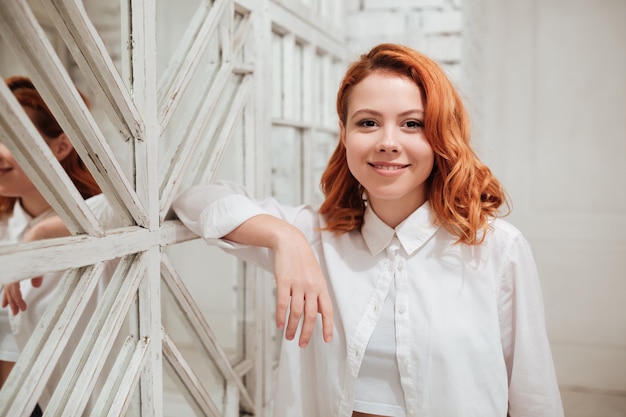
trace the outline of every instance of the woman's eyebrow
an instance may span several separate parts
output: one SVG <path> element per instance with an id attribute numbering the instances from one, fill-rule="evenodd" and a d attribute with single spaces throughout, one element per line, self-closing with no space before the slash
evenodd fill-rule
<path id="1" fill-rule="evenodd" d="M 412 110 L 408 110 L 399 114 L 401 117 L 417 113 L 418 114 L 422 115 L 424 114 L 424 110 L 422 109 L 410 109 Z"/>
<path id="2" fill-rule="evenodd" d="M 358 116 L 361 115 L 367 115 L 378 116 L 382 116 L 382 113 L 379 112 L 375 110 L 369 109 L 361 109 L 356 111 L 352 114 L 352 116 L 353 118 Z"/>
<path id="3" fill-rule="evenodd" d="M 355 111 L 352 115 L 353 118 L 358 116 L 361 115 L 382 116 L 382 113 L 378 111 L 370 109 L 362 109 Z M 413 114 L 418 114 L 423 115 L 425 110 L 421 109 L 411 109 L 406 111 L 404 111 L 397 115 L 400 117 L 402 117 Z"/>

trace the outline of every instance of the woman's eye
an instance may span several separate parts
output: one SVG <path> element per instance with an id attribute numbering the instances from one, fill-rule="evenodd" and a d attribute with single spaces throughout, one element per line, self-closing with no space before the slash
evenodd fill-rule
<path id="1" fill-rule="evenodd" d="M 415 120 L 411 120 L 406 122 L 406 126 L 409 128 L 414 129 L 420 128 L 424 126 L 423 122 Z"/>
<path id="2" fill-rule="evenodd" d="M 376 126 L 376 122 L 373 120 L 363 120 L 358 123 L 359 126 L 366 127 L 374 127 Z"/>

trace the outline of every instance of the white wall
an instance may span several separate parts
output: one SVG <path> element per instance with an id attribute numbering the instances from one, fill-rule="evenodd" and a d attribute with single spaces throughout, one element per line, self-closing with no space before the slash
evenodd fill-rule
<path id="1" fill-rule="evenodd" d="M 482 2 L 482 39 L 485 43 L 475 74 L 483 74 L 476 86 L 482 89 L 481 116 L 478 120 L 481 146 L 484 156 L 508 188 L 514 203 L 511 219 L 524 231 L 533 246 L 542 278 L 549 330 L 558 374 L 568 415 L 626 415 L 626 307 L 622 300 L 626 291 L 626 248 L 624 236 L 626 231 L 626 170 L 622 162 L 626 154 L 626 49 L 622 43 L 626 36 L 626 3 L 618 0 L 554 0 L 527 2 Z"/>

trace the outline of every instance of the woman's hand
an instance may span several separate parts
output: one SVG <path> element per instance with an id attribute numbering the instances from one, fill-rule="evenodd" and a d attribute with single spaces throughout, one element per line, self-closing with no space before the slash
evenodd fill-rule
<path id="1" fill-rule="evenodd" d="M 7 284 L 3 287 L 2 296 L 2 307 L 9 307 L 13 315 L 17 315 L 21 311 L 25 311 L 27 308 L 26 302 L 23 299 L 20 287 L 20 282 L 18 281 Z"/>
<path id="2" fill-rule="evenodd" d="M 285 336 L 289 341 L 294 338 L 301 318 L 303 321 L 298 346 L 307 347 L 319 312 L 322 318 L 323 339 L 329 343 L 333 336 L 333 311 L 326 281 L 312 247 L 300 230 L 285 221 L 269 215 L 258 215 L 248 220 L 223 238 L 248 245 L 267 247 L 272 249 L 275 255 L 274 264 L 277 292 L 276 324 L 279 329 L 285 328 L 285 321 L 287 317 Z"/>
<path id="3" fill-rule="evenodd" d="M 54 238 L 58 237 L 69 236 L 70 232 L 60 218 L 56 215 L 47 218 L 36 224 L 23 235 L 22 242 L 30 242 L 48 238 Z M 20 282 L 14 282 L 4 286 L 2 294 L 2 307 L 9 306 L 13 315 L 17 315 L 21 311 L 26 311 L 27 305 L 23 298 L 20 286 Z M 41 286 L 44 278 L 40 276 L 31 279 L 31 283 L 33 287 L 37 288 Z"/>
<path id="4" fill-rule="evenodd" d="M 26 311 L 27 305 L 23 298 L 20 286 L 20 282 L 16 281 L 8 284 L 3 287 L 2 296 L 2 307 L 9 307 L 13 315 L 17 315 L 21 311 Z M 43 281 L 42 277 L 31 278 L 31 285 L 36 288 L 40 287 Z"/>
<path id="5" fill-rule="evenodd" d="M 306 347 L 312 334 L 318 312 L 322 317 L 323 337 L 326 342 L 332 341 L 333 327 L 333 312 L 326 281 L 315 255 L 309 243 L 298 230 L 291 232 L 290 236 L 281 240 L 275 250 L 275 274 L 277 289 L 276 323 L 279 328 L 284 328 L 287 311 L 289 306 L 289 315 L 285 335 L 286 339 L 293 340 L 301 317 L 303 321 L 299 342 L 300 347 Z"/>

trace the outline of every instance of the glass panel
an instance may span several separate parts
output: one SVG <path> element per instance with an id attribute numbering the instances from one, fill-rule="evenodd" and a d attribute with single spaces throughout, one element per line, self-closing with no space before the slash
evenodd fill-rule
<path id="1" fill-rule="evenodd" d="M 302 174 L 301 131 L 295 128 L 280 126 L 273 126 L 271 138 L 272 154 L 272 195 L 278 199 L 281 203 L 293 205 L 301 204 L 302 198 Z"/>
<path id="2" fill-rule="evenodd" d="M 242 340 L 240 329 L 243 316 L 239 314 L 239 293 L 243 293 L 242 282 L 242 269 L 239 261 L 234 257 L 213 246 L 209 246 L 202 240 L 194 240 L 168 247 L 167 252 L 205 319 L 217 338 L 218 343 L 226 352 L 232 363 L 241 358 Z M 175 316 L 165 312 L 163 321 L 167 331 L 177 340 L 182 340 L 191 346 L 189 339 L 178 333 L 184 329 L 174 320 Z M 166 303 L 163 307 L 167 312 L 173 307 Z"/>
<path id="3" fill-rule="evenodd" d="M 158 79 L 160 79 L 174 55 L 181 46 L 185 32 L 190 26 L 196 13 L 200 11 L 200 6 L 207 8 L 204 4 L 207 1 L 195 0 L 178 0 L 174 2 L 167 0 L 156 0 L 157 27 L 156 34 L 156 38 L 158 47 L 157 68 Z"/>
<path id="4" fill-rule="evenodd" d="M 223 64 L 222 57 L 222 49 L 217 35 L 220 29 L 216 27 L 204 51 L 197 56 L 192 58 L 195 68 L 188 84 L 181 84 L 178 91 L 170 91 L 174 81 L 171 72 L 181 62 L 172 58 L 183 48 L 188 48 L 189 39 L 185 37 L 184 31 L 197 21 L 197 13 L 208 15 L 211 9 L 197 0 L 186 0 L 181 3 L 161 1 L 157 3 L 159 46 L 158 64 L 159 72 L 159 112 L 167 118 L 161 121 L 165 128 L 159 141 L 160 151 L 159 171 L 161 184 L 174 180 L 180 182 L 179 178 L 173 178 L 170 169 L 173 163 L 180 162 L 181 157 L 187 156 L 178 154 L 183 144 L 200 140 L 208 145 L 210 140 L 207 136 L 206 143 L 203 138 L 215 128 L 215 119 L 209 111 L 210 107 L 227 108 L 225 102 L 216 107 L 214 103 L 222 97 L 230 97 L 231 94 L 219 91 L 224 85 L 224 80 L 218 80 L 217 75 Z M 201 147 L 199 154 L 204 154 Z"/>
<path id="5" fill-rule="evenodd" d="M 131 399 L 124 417 L 141 417 L 140 394 L 140 384 L 138 383 L 133 391 Z M 187 414 L 173 414 L 169 413 L 166 415 L 165 410 L 169 409 L 167 407 L 165 397 L 164 400 L 164 417 L 179 417 Z M 166 376 L 164 374 L 164 385 Z"/>
<path id="6" fill-rule="evenodd" d="M 179 305 L 167 285 L 162 285 L 162 300 L 163 327 L 174 343 L 180 353 L 217 407 L 223 411 L 223 404 L 225 381 L 214 360 L 208 356 L 208 352 L 203 347 L 202 341 L 187 320 Z M 218 324 L 218 320 L 225 318 L 218 313 L 221 308 L 228 309 L 230 296 L 224 301 L 219 298 L 225 294 L 214 285 L 209 288 L 198 286 L 198 281 L 192 282 L 184 281 L 206 319 L 220 342 L 225 340 L 224 335 L 232 334 L 227 323 L 223 326 Z M 172 370 L 165 368 L 172 379 L 172 384 L 164 385 L 165 397 L 171 397 L 173 403 L 176 407 L 185 402 L 178 392 L 180 384 Z M 199 259 L 207 259 L 212 258 L 200 252 L 201 258 L 194 260 L 195 264 L 188 264 L 191 267 L 209 271 L 223 268 L 223 262 L 218 262 L 206 269 L 208 262 L 198 263 Z M 206 283 L 227 278 L 216 270 L 216 274 L 208 273 L 202 277 Z M 177 245 L 179 250 L 184 250 L 193 255 L 198 253 L 192 245 Z M 181 270 L 181 276 L 188 276 L 182 265 L 178 264 L 177 269 Z M 200 240 L 190 243 L 202 243 Z M 177 252 L 171 248 L 170 252 Z M 176 256 L 179 261 L 181 256 Z M 224 288 L 229 285 L 225 283 Z M 208 309 L 208 314 L 204 312 Z"/>
<path id="7" fill-rule="evenodd" d="M 290 93 L 293 95 L 292 101 L 293 105 L 292 116 L 296 121 L 303 121 L 303 100 L 304 96 L 303 75 L 303 45 L 296 43 L 294 51 L 294 62 L 292 63 L 293 79 L 293 86 Z"/>
<path id="8" fill-rule="evenodd" d="M 316 132 L 313 150 L 313 171 L 311 174 L 315 186 L 311 188 L 314 190 L 313 201 L 309 202 L 315 207 L 318 207 L 323 201 L 323 195 L 319 186 L 318 186 L 323 172 L 326 168 L 328 161 L 338 142 L 338 136 L 337 134 L 318 131 Z"/>
<path id="9" fill-rule="evenodd" d="M 276 118 L 280 118 L 284 117 L 283 112 L 283 100 L 284 102 L 283 91 L 283 44 L 282 37 L 273 31 L 272 36 L 272 58 L 271 63 L 272 85 L 272 117 Z"/>
<path id="10" fill-rule="evenodd" d="M 199 417 L 203 416 L 193 398 L 185 391 L 174 370 L 168 361 L 164 359 L 163 376 L 163 417 L 195 416 Z M 127 414 L 127 417 L 135 417 L 140 415 Z"/>
<path id="11" fill-rule="evenodd" d="M 332 101 L 336 94 L 338 86 L 334 81 L 332 76 L 331 57 L 327 55 L 321 57 L 320 85 L 322 90 L 321 103 L 321 119 L 320 121 L 322 126 L 329 126 L 329 121 L 336 112 L 335 108 L 328 105 L 334 101 Z"/>
<path id="12" fill-rule="evenodd" d="M 311 75 L 313 80 L 311 81 L 318 85 L 312 89 L 313 113 L 311 119 L 315 125 L 322 125 L 322 111 L 328 103 L 323 102 L 324 95 L 323 94 L 323 87 L 325 81 L 323 77 L 321 55 L 316 52 L 313 62 L 313 66 Z"/>

